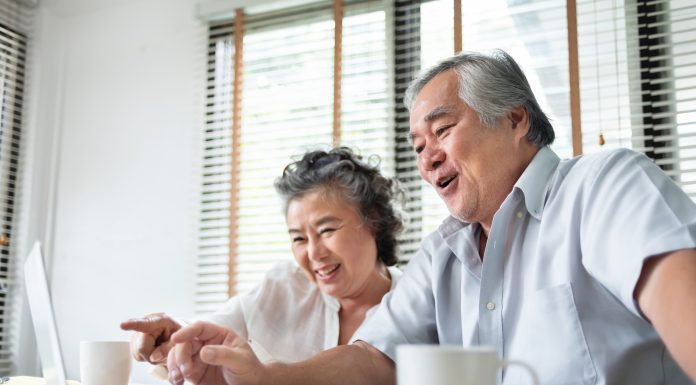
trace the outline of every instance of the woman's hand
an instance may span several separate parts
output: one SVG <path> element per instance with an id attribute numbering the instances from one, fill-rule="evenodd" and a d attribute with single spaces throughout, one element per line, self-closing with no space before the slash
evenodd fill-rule
<path id="1" fill-rule="evenodd" d="M 255 385 L 259 383 L 265 367 L 256 356 L 247 342 L 232 331 L 223 327 L 210 323 L 199 321 L 176 332 L 171 339 L 176 345 L 170 352 L 167 362 L 169 372 L 170 382 L 175 385 L 182 385 L 185 380 L 197 385 L 237 385 L 246 384 Z"/>
<path id="2" fill-rule="evenodd" d="M 121 323 L 120 329 L 134 331 L 130 343 L 131 353 L 134 359 L 138 361 L 146 361 L 155 364 L 164 364 L 171 348 L 173 344 L 170 340 L 171 335 L 182 327 L 179 323 L 163 313 L 156 313 L 140 318 L 130 319 Z"/>

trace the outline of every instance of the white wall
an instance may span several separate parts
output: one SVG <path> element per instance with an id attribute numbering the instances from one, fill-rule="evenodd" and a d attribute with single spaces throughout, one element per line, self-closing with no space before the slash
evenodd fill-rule
<path id="1" fill-rule="evenodd" d="M 33 18 L 37 28 L 29 31 L 29 52 L 28 59 L 29 69 L 25 74 L 25 96 L 28 103 L 24 123 L 22 155 L 23 178 L 21 179 L 18 204 L 16 250 L 16 255 L 23 259 L 36 239 L 46 246 L 49 241 L 51 210 L 51 200 L 54 181 L 54 157 L 58 134 L 57 123 L 60 109 L 56 102 L 60 80 L 57 74 L 62 66 L 62 56 L 64 38 L 61 23 L 49 12 L 39 9 Z M 28 306 L 22 294 L 14 298 L 13 331 L 16 337 L 13 349 L 16 373 L 36 373 L 39 367 L 33 329 L 30 322 Z M 17 293 L 23 293 L 23 280 L 16 280 Z M 15 265 L 16 276 L 21 276 L 22 262 Z M 39 63 L 51 63 L 52 65 L 39 65 Z"/>
<path id="2" fill-rule="evenodd" d="M 43 78 L 39 83 L 35 114 L 49 118 L 37 119 L 32 147 L 39 148 L 30 154 L 38 165 L 30 171 L 43 177 L 38 187 L 49 190 L 48 207 L 29 227 L 36 226 L 43 220 L 49 230 L 43 237 L 48 244 L 46 252 L 51 268 L 51 290 L 69 378 L 79 379 L 79 340 L 127 339 L 128 335 L 117 327 L 121 320 L 155 311 L 164 311 L 183 317 L 192 316 L 199 177 L 199 134 L 202 121 L 205 54 L 205 26 L 196 19 L 194 0 L 139 0 L 67 16 L 59 16 L 44 8 L 39 23 L 40 29 L 61 35 L 59 48 L 42 46 L 36 64 Z M 134 367 L 133 382 L 151 383 L 145 364 Z M 51 143 L 51 135 L 57 138 L 55 147 Z"/>

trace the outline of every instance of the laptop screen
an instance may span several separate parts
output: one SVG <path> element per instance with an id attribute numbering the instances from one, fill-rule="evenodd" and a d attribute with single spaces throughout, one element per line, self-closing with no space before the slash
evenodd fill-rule
<path id="1" fill-rule="evenodd" d="M 59 340 L 43 260 L 40 243 L 36 241 L 24 265 L 24 277 L 29 306 L 41 361 L 43 374 L 46 385 L 66 385 L 66 380 Z"/>

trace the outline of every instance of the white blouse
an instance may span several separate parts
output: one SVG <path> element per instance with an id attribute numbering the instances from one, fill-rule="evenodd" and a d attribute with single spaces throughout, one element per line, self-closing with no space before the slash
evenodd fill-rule
<path id="1" fill-rule="evenodd" d="M 307 359 L 324 350 L 337 346 L 339 338 L 339 315 L 340 305 L 337 299 L 321 292 L 317 286 L 307 278 L 301 269 L 293 261 L 279 263 L 268 272 L 259 286 L 248 293 L 231 297 L 219 311 L 204 318 L 209 321 L 233 330 L 241 337 L 247 339 L 261 361 L 277 360 L 287 362 L 295 362 Z M 387 267 L 391 277 L 390 292 L 394 288 L 402 273 L 397 267 Z M 373 314 L 377 305 L 367 312 L 366 319 Z"/>

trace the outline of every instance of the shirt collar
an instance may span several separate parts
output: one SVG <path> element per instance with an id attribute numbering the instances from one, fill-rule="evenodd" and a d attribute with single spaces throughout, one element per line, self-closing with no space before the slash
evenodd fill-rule
<path id="1" fill-rule="evenodd" d="M 550 177 L 556 169 L 561 159 L 548 147 L 543 146 L 539 150 L 515 184 L 515 188 L 519 189 L 523 194 L 527 211 L 536 219 L 540 220 L 542 216 L 544 206 L 546 191 Z"/>
<path id="2" fill-rule="evenodd" d="M 548 146 L 541 147 L 514 186 L 521 191 L 525 199 L 526 208 L 531 215 L 540 221 L 543 210 L 545 198 L 545 193 L 548 183 L 550 177 L 560 161 L 560 159 Z M 469 227 L 469 223 L 461 221 L 450 214 L 439 226 L 437 229 L 443 239 L 447 239 L 451 235 L 466 227 Z M 471 228 L 472 233 L 476 230 Z"/>

